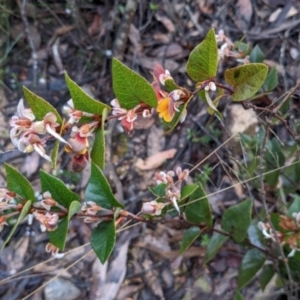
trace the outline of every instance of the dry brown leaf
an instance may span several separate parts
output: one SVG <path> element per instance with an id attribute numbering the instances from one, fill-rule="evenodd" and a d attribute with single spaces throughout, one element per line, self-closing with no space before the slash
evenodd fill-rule
<path id="1" fill-rule="evenodd" d="M 140 33 L 136 26 L 133 24 L 131 24 L 129 30 L 129 32 L 128 37 L 130 41 L 135 47 L 136 48 L 141 48 L 140 41 Z M 141 50 L 143 49 L 138 49 Z"/>
<path id="2" fill-rule="evenodd" d="M 157 48 L 153 51 L 150 53 L 155 57 L 165 57 L 167 58 L 172 57 L 178 55 L 183 52 L 183 48 L 178 44 L 176 43 L 172 43 L 168 45 L 163 45 Z"/>
<path id="3" fill-rule="evenodd" d="M 237 3 L 237 16 L 239 19 L 237 22 L 239 26 L 243 28 L 241 29 L 246 29 L 249 27 L 249 23 L 250 23 L 253 11 L 251 0 L 238 0 Z"/>
<path id="4" fill-rule="evenodd" d="M 141 66 L 150 70 L 152 70 L 154 65 L 157 64 L 163 64 L 164 62 L 164 68 L 168 70 L 169 70 L 170 74 L 179 68 L 179 64 L 172 59 L 167 59 L 163 60 L 163 58 L 159 59 L 160 58 L 156 58 L 144 56 L 139 55 L 141 56 L 138 56 L 137 63 Z"/>
<path id="5" fill-rule="evenodd" d="M 177 149 L 171 149 L 169 150 L 163 151 L 156 154 L 147 158 L 148 159 L 144 160 L 140 158 L 139 157 L 134 166 L 141 170 L 151 170 L 157 168 L 163 164 L 166 159 L 170 159 L 174 157 L 177 151 Z"/>
<path id="6" fill-rule="evenodd" d="M 100 15 L 96 14 L 97 15 L 94 15 L 93 21 L 89 28 L 88 29 L 88 33 L 91 37 L 92 36 L 99 34 L 101 27 L 102 23 L 102 19 Z"/>
<path id="7" fill-rule="evenodd" d="M 168 31 L 168 32 L 172 33 L 175 32 L 176 29 L 172 21 L 167 17 L 159 13 L 155 13 L 157 14 L 155 16 L 158 21 L 161 22 Z"/>

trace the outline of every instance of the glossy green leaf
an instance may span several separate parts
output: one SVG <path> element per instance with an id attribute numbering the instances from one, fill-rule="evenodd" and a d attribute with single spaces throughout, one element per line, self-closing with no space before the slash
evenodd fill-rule
<path id="1" fill-rule="evenodd" d="M 91 152 L 91 158 L 94 163 L 102 169 L 106 168 L 105 167 L 105 137 L 104 133 L 105 125 L 105 120 L 107 116 L 107 109 L 104 109 L 102 113 L 101 128 L 96 132 L 94 141 L 93 146 Z"/>
<path id="2" fill-rule="evenodd" d="M 97 165 L 92 162 L 91 170 L 91 174 L 88 185 L 85 192 L 85 201 L 92 201 L 101 206 L 105 208 L 110 209 L 114 207 L 118 207 L 122 208 L 125 206 L 118 201 L 113 194 L 110 186 L 107 180 L 101 170 Z"/>
<path id="3" fill-rule="evenodd" d="M 292 217 L 293 212 L 294 213 L 299 213 L 300 211 L 300 198 L 297 194 L 294 198 L 294 199 L 291 205 L 288 210 L 288 214 L 287 215 L 291 217 Z"/>
<path id="4" fill-rule="evenodd" d="M 240 292 L 238 291 L 237 290 L 234 296 L 233 300 L 244 300 L 244 298 Z"/>
<path id="5" fill-rule="evenodd" d="M 234 68 L 228 69 L 225 72 L 225 81 L 234 87 L 234 92 L 231 96 L 233 101 L 243 101 L 248 99 L 254 95 L 257 92 L 264 82 L 267 75 L 268 69 L 266 65 L 259 63 L 255 63 L 251 64 L 248 64 Z"/>
<path id="6" fill-rule="evenodd" d="M 259 270 L 263 267 L 264 263 L 265 263 L 266 257 L 265 253 L 262 252 L 257 249 L 250 249 L 245 255 L 239 268 L 238 277 L 238 284 L 237 288 L 240 289 L 247 285 L 255 276 Z"/>
<path id="7" fill-rule="evenodd" d="M 266 91 L 272 91 L 277 87 L 278 83 L 278 74 L 276 68 L 277 67 L 272 67 L 269 72 L 267 76 L 263 85 L 263 89 Z"/>
<path id="8" fill-rule="evenodd" d="M 47 113 L 51 112 L 55 114 L 57 118 L 57 123 L 62 124 L 62 119 L 60 115 L 54 107 L 48 102 L 42 98 L 38 96 L 32 92 L 24 86 L 23 87 L 24 96 L 28 104 L 32 110 L 37 120 L 42 120 Z"/>
<path id="9" fill-rule="evenodd" d="M 228 232 L 232 234 L 234 241 L 238 243 L 243 241 L 246 236 L 251 221 L 251 217 L 252 207 L 253 203 L 251 199 L 247 199 L 247 200 L 230 207 L 223 213 L 222 220 L 222 228 Z"/>
<path id="10" fill-rule="evenodd" d="M 115 58 L 114 58 L 112 62 L 113 89 L 113 90 L 122 108 L 129 109 L 133 108 L 141 103 L 145 103 L 152 107 L 157 107 L 157 99 L 154 90 L 149 82 L 143 77 L 126 66 L 121 62 Z"/>
<path id="11" fill-rule="evenodd" d="M 204 262 L 206 263 L 210 261 L 210 260 L 214 258 L 218 251 L 224 244 L 229 238 L 227 235 L 219 234 L 221 233 L 214 232 L 214 233 L 209 242 L 207 246 Z"/>
<path id="12" fill-rule="evenodd" d="M 214 29 L 211 29 L 207 34 L 204 40 L 197 46 L 193 49 L 189 56 L 186 68 L 187 72 L 191 79 L 197 82 L 201 82 L 216 76 L 218 63 L 218 50 L 215 35 Z"/>
<path id="13" fill-rule="evenodd" d="M 263 53 L 258 45 L 256 45 L 251 52 L 250 57 L 250 62 L 253 63 L 262 63 L 264 59 L 264 53 Z"/>
<path id="14" fill-rule="evenodd" d="M 188 197 L 199 187 L 198 184 L 188 184 L 184 186 L 181 191 L 181 199 L 179 200 L 182 200 Z"/>
<path id="15" fill-rule="evenodd" d="M 180 249 L 180 254 L 181 254 L 188 249 L 195 240 L 200 236 L 201 232 L 199 228 L 200 227 L 193 226 L 189 228 L 184 232 L 184 234 Z"/>
<path id="16" fill-rule="evenodd" d="M 104 221 L 98 224 L 98 225 L 92 232 L 90 241 L 91 245 L 97 256 L 100 260 L 103 265 L 107 260 L 112 252 L 113 251 L 116 240 L 116 233 L 115 224 L 114 220 L 110 221 Z"/>
<path id="17" fill-rule="evenodd" d="M 155 187 L 150 187 L 148 188 L 152 194 L 158 197 L 164 197 L 166 193 L 166 188 L 167 184 L 165 183 L 161 183 L 159 184 Z"/>
<path id="18" fill-rule="evenodd" d="M 66 72 L 65 73 L 65 79 L 74 104 L 74 107 L 79 110 L 93 114 L 100 115 L 102 115 L 103 110 L 106 108 L 108 112 L 112 109 L 107 105 L 101 102 L 94 99 L 89 95 L 80 87 L 68 76 Z"/>
<path id="19" fill-rule="evenodd" d="M 187 205 L 185 209 L 185 218 L 190 222 L 198 224 L 204 222 L 207 226 L 212 227 L 212 215 L 210 207 L 208 200 L 206 196 L 206 193 L 201 184 L 199 183 L 197 188 L 189 198 Z"/>
<path id="20" fill-rule="evenodd" d="M 264 249 L 265 247 L 266 240 L 258 226 L 258 222 L 257 220 L 253 220 L 250 225 L 248 229 L 248 237 L 251 244 L 261 248 Z"/>
<path id="21" fill-rule="evenodd" d="M 3 243 L 1 247 L 0 252 L 2 251 L 5 246 L 9 241 L 17 228 L 21 222 L 29 213 L 32 203 L 32 201 L 28 200 L 24 205 L 21 212 L 20 213 L 18 218 L 16 222 L 12 228 L 10 232 Z"/>
<path id="22" fill-rule="evenodd" d="M 42 191 L 44 192 L 48 191 L 51 195 L 53 199 L 54 199 L 65 208 L 69 208 L 71 204 L 74 200 L 79 201 L 80 201 L 80 199 L 78 195 L 70 190 L 61 180 L 49 174 L 42 170 L 40 172 L 40 178 L 42 187 Z"/>
<path id="23" fill-rule="evenodd" d="M 263 268 L 262 273 L 260 275 L 260 280 L 259 278 L 261 289 L 264 290 L 267 285 L 271 280 L 275 274 L 275 271 L 273 266 L 271 265 L 265 265 Z"/>
<path id="24" fill-rule="evenodd" d="M 30 183 L 21 173 L 11 166 L 5 162 L 7 189 L 12 191 L 16 193 L 23 198 L 27 200 L 32 200 L 30 201 L 35 202 L 35 198 L 34 191 L 31 184 Z"/>
<path id="25" fill-rule="evenodd" d="M 70 205 L 69 206 L 68 213 L 67 217 L 66 217 L 59 221 L 58 228 L 54 231 L 52 231 L 48 232 L 49 239 L 51 243 L 62 251 L 64 250 L 68 231 L 69 226 L 69 222 L 72 216 L 78 212 L 81 208 L 81 203 L 78 201 L 72 201 Z"/>

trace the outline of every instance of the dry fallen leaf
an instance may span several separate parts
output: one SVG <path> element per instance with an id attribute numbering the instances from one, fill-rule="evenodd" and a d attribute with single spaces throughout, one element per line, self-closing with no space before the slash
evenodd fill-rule
<path id="1" fill-rule="evenodd" d="M 161 14 L 157 13 L 155 16 L 158 21 L 161 22 L 168 31 L 168 32 L 172 33 L 176 30 L 174 25 L 172 21 L 167 17 Z"/>
<path id="2" fill-rule="evenodd" d="M 163 164 L 166 159 L 170 159 L 174 157 L 177 151 L 177 149 L 168 149 L 170 150 L 163 151 L 149 157 L 145 160 L 144 160 L 139 157 L 135 164 L 136 167 L 141 170 L 151 170 L 157 168 Z"/>
<path id="3" fill-rule="evenodd" d="M 238 25 L 243 29 L 247 29 L 249 26 L 251 19 L 253 11 L 251 0 L 238 0 L 237 5 L 237 16 L 239 20 L 237 20 Z"/>

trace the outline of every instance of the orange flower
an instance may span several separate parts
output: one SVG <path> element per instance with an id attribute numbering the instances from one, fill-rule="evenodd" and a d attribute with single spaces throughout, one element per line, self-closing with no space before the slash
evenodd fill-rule
<path id="1" fill-rule="evenodd" d="M 159 117 L 164 119 L 165 122 L 171 122 L 175 114 L 174 105 L 173 101 L 171 98 L 167 97 L 160 100 L 156 109 L 159 114 Z"/>

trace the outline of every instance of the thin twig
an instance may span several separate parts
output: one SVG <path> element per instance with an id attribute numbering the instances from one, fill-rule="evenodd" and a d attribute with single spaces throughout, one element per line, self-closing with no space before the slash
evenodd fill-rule
<path id="1" fill-rule="evenodd" d="M 270 129 L 270 123 L 267 119 L 267 123 L 264 137 L 260 153 L 259 165 L 260 175 L 261 196 L 263 205 L 266 215 L 268 221 L 274 233 L 275 239 L 275 244 L 277 247 L 281 256 L 287 272 L 288 278 L 288 286 L 286 289 L 287 296 L 290 300 L 294 299 L 293 295 L 291 291 L 293 288 L 293 280 L 287 258 L 286 257 L 280 244 L 277 232 L 271 220 L 270 215 L 268 211 L 268 207 L 266 198 L 266 194 L 264 182 L 264 176 L 262 170 L 263 172 L 264 166 L 264 158 L 266 151 L 266 149 L 267 141 Z"/>

